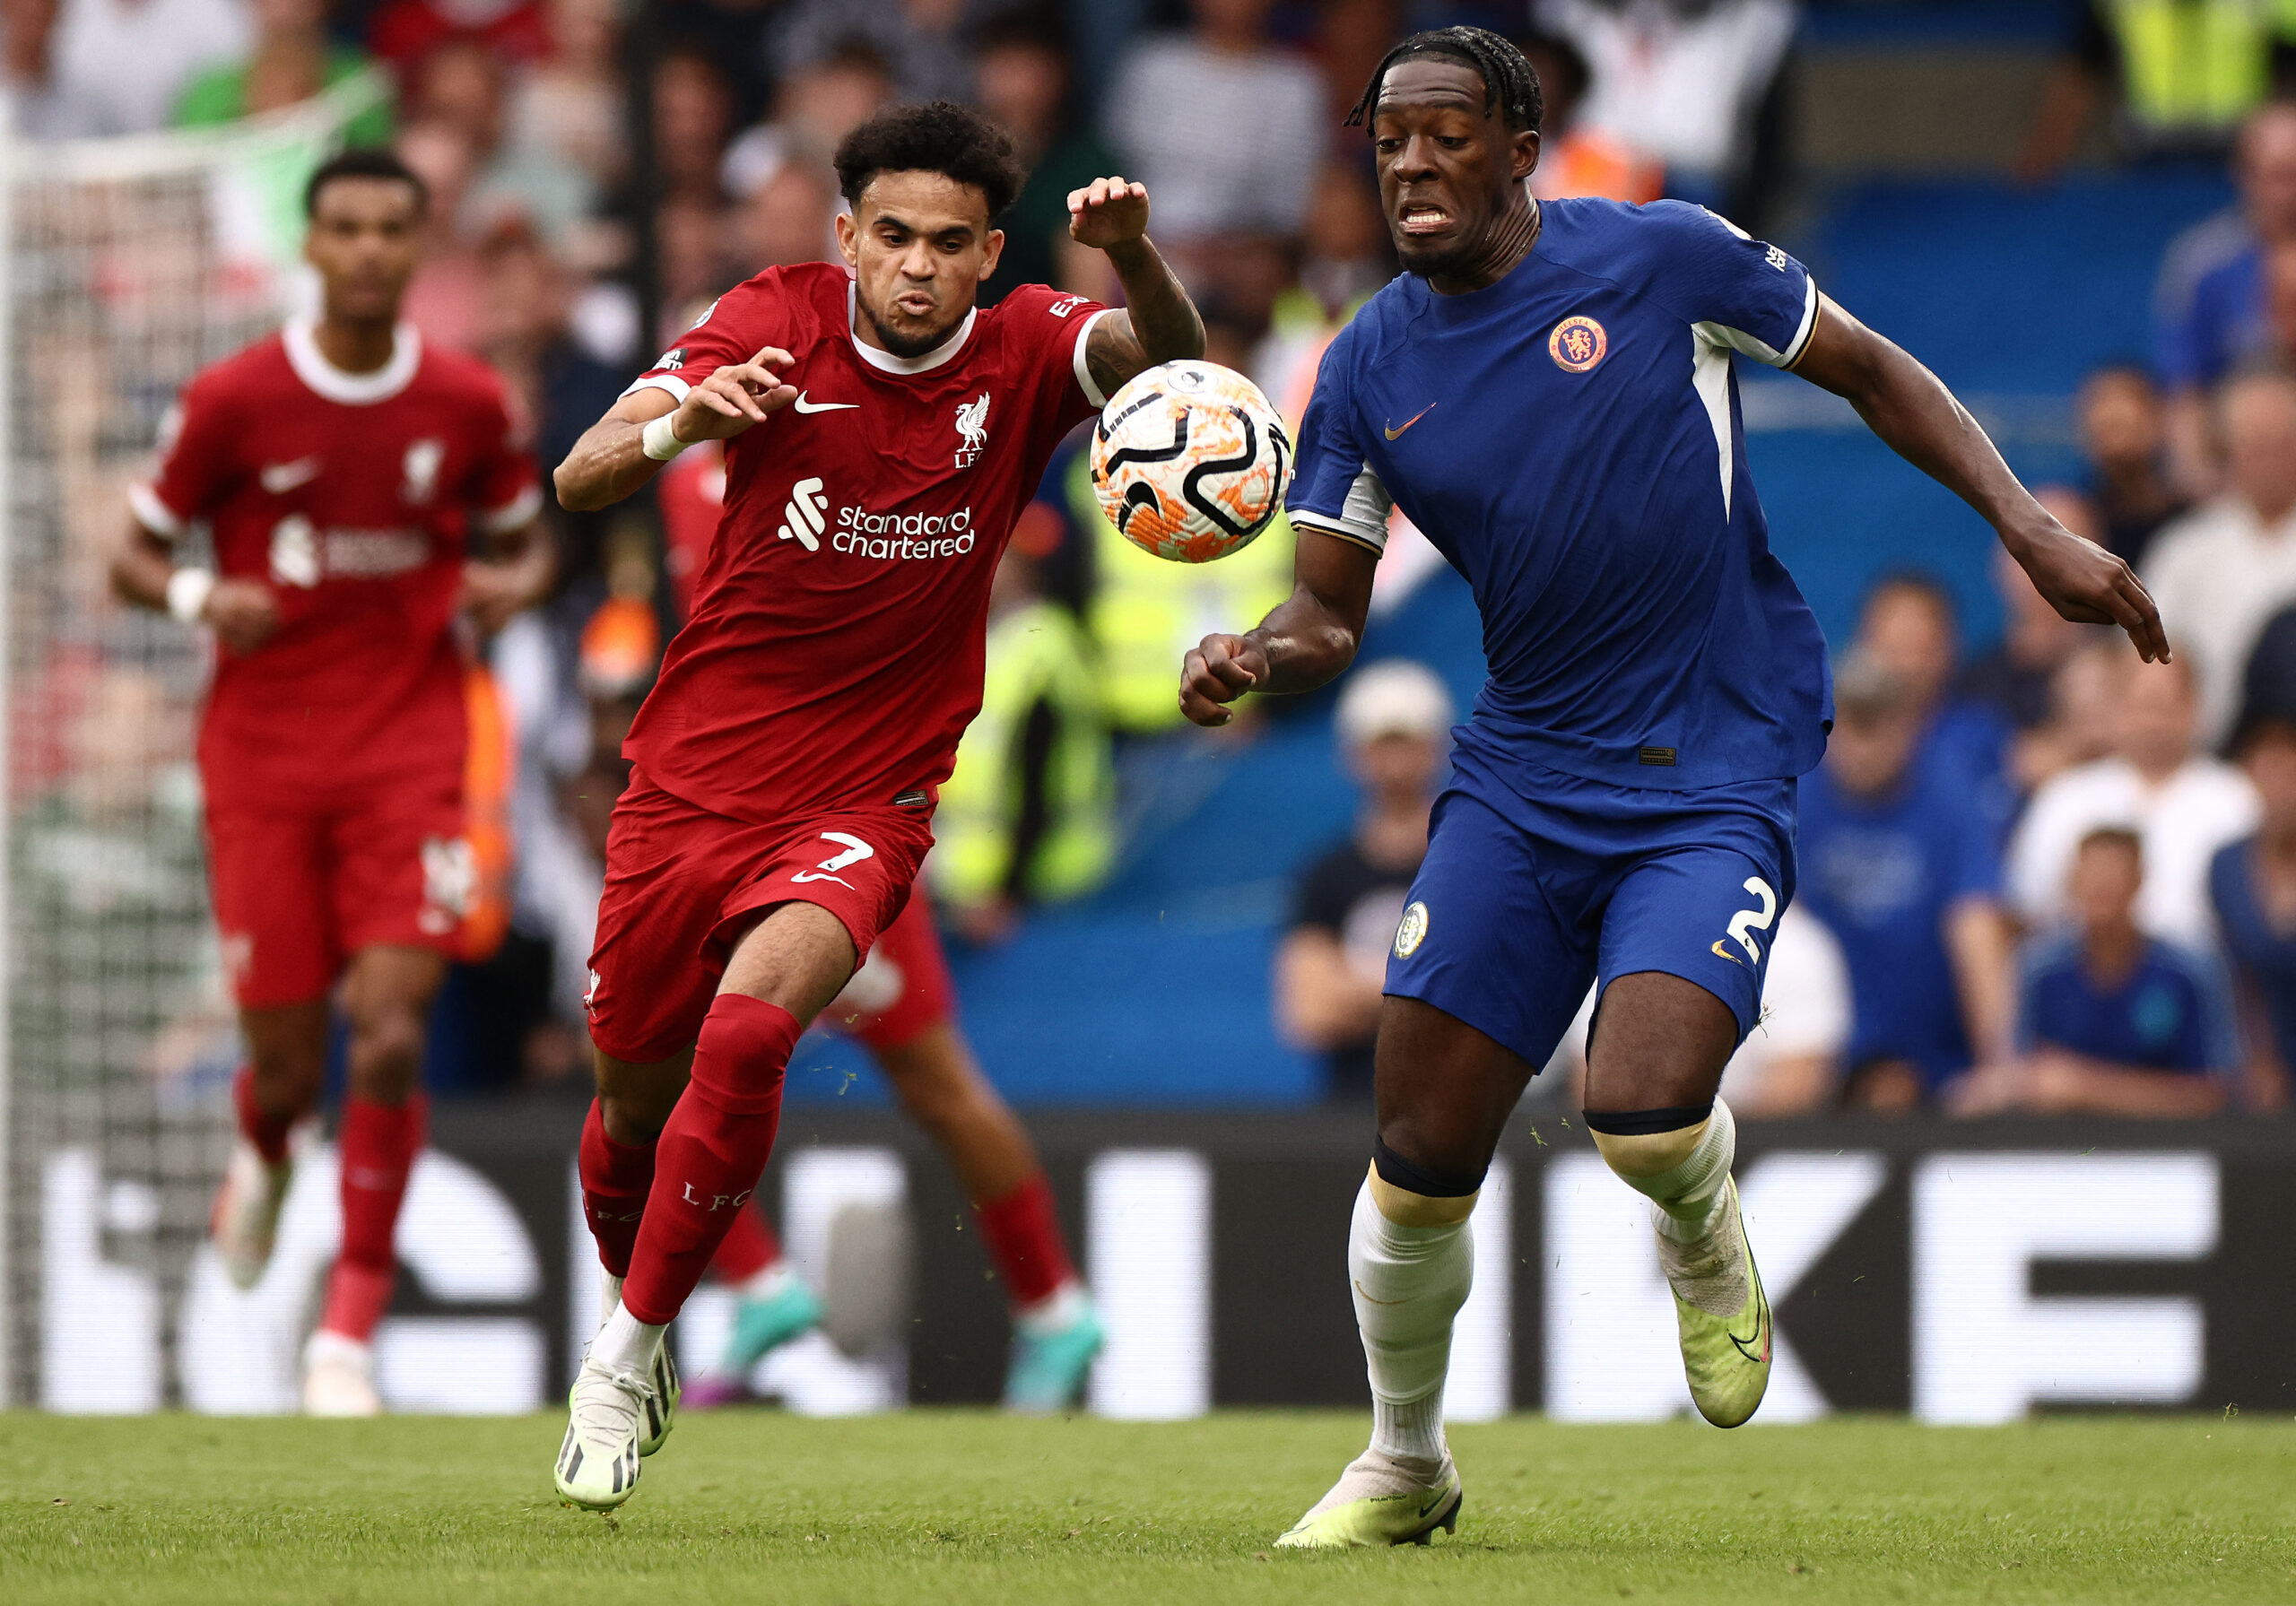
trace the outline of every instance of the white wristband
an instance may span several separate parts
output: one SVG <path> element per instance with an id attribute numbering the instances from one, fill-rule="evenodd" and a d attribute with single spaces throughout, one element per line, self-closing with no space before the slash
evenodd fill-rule
<path id="1" fill-rule="evenodd" d="M 641 433 L 641 448 L 647 458 L 665 463 L 674 458 L 691 444 L 678 438 L 672 428 L 672 421 L 675 415 L 674 410 L 648 421 Z"/>
<path id="2" fill-rule="evenodd" d="M 166 588 L 167 611 L 177 620 L 188 624 L 199 622 L 207 602 L 216 584 L 217 576 L 206 569 L 187 567 L 177 569 L 170 577 Z"/>

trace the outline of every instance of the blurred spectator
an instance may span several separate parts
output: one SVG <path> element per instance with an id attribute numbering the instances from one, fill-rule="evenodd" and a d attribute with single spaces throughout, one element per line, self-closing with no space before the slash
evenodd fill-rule
<path id="1" fill-rule="evenodd" d="M 475 239 L 506 221 L 530 224 L 555 250 L 567 250 L 580 225 L 596 211 L 599 195 L 585 172 L 552 149 L 512 142 L 506 135 L 507 67 L 502 57 L 474 38 L 455 38 L 431 49 L 413 68 L 409 99 L 414 117 L 448 125 L 462 135 L 474 166 L 452 223 L 463 238 Z"/>
<path id="2" fill-rule="evenodd" d="M 328 0 L 251 0 L 250 9 L 257 31 L 253 55 L 238 64 L 212 69 L 193 81 L 176 108 L 174 120 L 178 126 L 213 126 L 294 105 L 366 69 L 370 63 L 362 51 L 329 39 L 326 30 Z M 391 116 L 387 107 L 377 107 L 352 120 L 344 130 L 345 143 L 355 145 L 387 144 L 391 135 Z"/>
<path id="3" fill-rule="evenodd" d="M 1347 678 L 1334 723 L 1345 765 L 1362 792 L 1362 804 L 1351 835 L 1306 867 L 1295 886 L 1292 920 L 1275 955 L 1274 1006 L 1285 1038 L 1324 1055 L 1328 1097 L 1368 1100 L 1372 1091 L 1373 1052 L 1387 958 L 1411 885 L 1426 851 L 1431 809 L 1442 777 L 1454 710 L 1447 690 L 1434 673 L 1410 660 L 1391 659 L 1364 664 Z"/>
<path id="4" fill-rule="evenodd" d="M 1067 194 L 1118 169 L 1096 136 L 1075 119 L 1068 64 L 1045 17 L 1021 13 L 989 24 L 979 36 L 977 66 L 980 106 L 1011 135 L 1030 178 L 999 223 L 1006 238 L 996 274 L 982 287 L 981 304 L 990 305 L 1015 285 L 1055 282 L 1059 243 L 1068 235 Z"/>
<path id="5" fill-rule="evenodd" d="M 1720 1090 L 1736 1115 L 1761 1118 L 1807 1114 L 1823 1107 L 1835 1093 L 1853 1022 L 1851 983 L 1840 944 L 1820 918 L 1799 902 L 1779 916 L 1770 939 L 1760 1020 L 1725 1067 Z"/>
<path id="6" fill-rule="evenodd" d="M 2270 245 L 2296 239 L 2296 104 L 2274 100 L 2257 109 L 2241 130 L 2233 169 L 2240 196 L 2239 209 L 2195 226 L 2178 237 L 2165 256 L 2155 293 L 2156 365 L 2169 400 L 2170 468 L 2173 487 L 2184 496 L 2204 495 L 2215 488 L 2219 477 L 2210 447 L 2205 398 L 2210 388 L 2268 343 L 2264 282 L 2264 253 Z"/>
<path id="7" fill-rule="evenodd" d="M 1544 95 L 1540 162 L 1531 179 L 1534 194 L 1542 201 L 1590 196 L 1608 198 L 1638 204 L 1659 198 L 1664 193 L 1665 169 L 1608 131 L 1583 125 L 1578 117 L 1591 82 L 1587 58 L 1569 39 L 1541 35 L 1526 41 L 1523 48 L 1536 72 Z"/>
<path id="8" fill-rule="evenodd" d="M 2147 870 L 2137 917 L 2148 933 L 2202 951 L 2215 943 L 2206 890 L 2207 866 L 2220 846 L 2254 829 L 2257 806 L 2253 789 L 2237 769 L 2196 750 L 2193 673 L 2181 652 L 2170 664 L 2145 665 L 2131 650 L 2116 647 L 2117 747 L 2114 755 L 2064 771 L 2036 792 L 2019 826 L 2009 855 L 2012 903 L 2022 919 L 2037 928 L 2058 924 L 2072 914 L 2066 902 L 2067 880 L 2079 844 L 2100 828 L 2126 829 L 2141 837 Z"/>
<path id="9" fill-rule="evenodd" d="M 540 0 L 385 0 L 368 25 L 369 49 L 404 75 L 425 57 L 448 42 L 466 42 L 477 46 L 493 58 L 507 63 L 531 64 L 549 56 L 552 36 Z"/>
<path id="10" fill-rule="evenodd" d="M 1591 70 L 1591 88 L 1578 119 L 1583 126 L 1665 164 L 1667 193 L 1727 207 L 1752 226 L 1758 220 L 1757 126 L 1777 85 L 1796 25 L 1796 6 L 1788 0 L 1535 0 L 1531 13 L 1543 30 L 1574 43 Z"/>
<path id="11" fill-rule="evenodd" d="M 655 226 L 657 281 L 661 298 L 661 322 L 653 344 L 669 346 L 726 288 L 748 274 L 737 274 L 728 262 L 727 215 L 720 207 L 697 196 L 665 198 L 656 210 Z"/>
<path id="12" fill-rule="evenodd" d="M 0 0 L 0 80 L 4 80 L 16 133 L 39 140 L 70 138 L 93 125 L 94 107 L 68 94 L 57 81 L 53 67 L 53 44 L 61 0 Z"/>
<path id="13" fill-rule="evenodd" d="M 867 45 L 852 42 L 811 70 L 785 75 L 776 89 L 773 120 L 746 129 L 727 146 L 720 169 L 722 187 L 735 197 L 746 196 L 772 177 L 783 161 L 796 158 L 827 162 L 843 136 L 872 116 L 892 97 L 891 81 L 883 57 Z"/>
<path id="14" fill-rule="evenodd" d="M 2159 606 L 2177 654 L 2193 665 L 2201 703 L 2201 740 L 2212 746 L 2222 741 L 2233 717 L 2241 673 L 2265 621 L 2296 598 L 2296 373 L 2274 369 L 2245 373 L 2226 384 L 2216 408 L 2228 480 L 2224 493 L 2160 531 L 2142 577 Z"/>
<path id="15" fill-rule="evenodd" d="M 612 407 L 626 382 L 622 372 L 597 360 L 574 338 L 571 324 L 574 286 L 566 270 L 532 230 L 514 228 L 500 231 L 481 247 L 484 288 L 479 351 L 510 386 L 533 429 L 533 450 L 545 470 L 563 461 L 582 432 Z"/>
<path id="16" fill-rule="evenodd" d="M 962 737 L 953 771 L 942 787 L 934 825 L 936 844 L 927 862 L 933 892 L 944 914 L 972 942 L 996 942 L 1009 934 L 1017 915 L 1033 904 L 1070 900 L 1099 887 L 1114 862 L 1113 771 L 1090 647 L 1073 613 L 1040 595 L 1034 558 L 1016 542 L 1004 553 L 992 585 L 981 710 Z"/>
<path id="17" fill-rule="evenodd" d="M 733 104 L 730 89 L 716 64 L 694 48 L 675 47 L 660 56 L 653 73 L 652 90 L 655 150 L 650 187 L 662 198 L 717 204 L 721 197 L 721 167 L 732 127 Z"/>
<path id="18" fill-rule="evenodd" d="M 1396 275 L 1396 265 L 1377 193 L 1360 163 L 1335 159 L 1326 163 L 1317 178 L 1298 268 L 1271 306 L 1268 329 L 1250 369 L 1270 399 L 1296 429 L 1304 412 L 1325 349 L 1362 303 Z"/>
<path id="19" fill-rule="evenodd" d="M 785 161 L 771 178 L 749 196 L 737 213 L 738 253 L 726 275 L 731 282 L 749 277 L 770 266 L 837 260 L 834 230 L 839 198 L 833 169 L 806 158 Z"/>
<path id="20" fill-rule="evenodd" d="M 255 42 L 254 24 L 243 0 L 63 0 L 45 51 L 47 69 L 38 117 L 48 126 L 36 129 L 46 137 L 93 137 L 152 132 L 168 126 L 190 83 L 208 70 L 247 57 Z M 8 12 L 13 72 L 23 72 L 39 59 L 34 46 L 42 7 L 13 4 Z M 23 62 L 16 63 L 18 29 L 23 29 Z"/>
<path id="21" fill-rule="evenodd" d="M 1106 129 L 1123 172 L 1149 187 L 1159 239 L 1185 243 L 1239 231 L 1298 232 L 1306 220 L 1312 180 L 1328 144 L 1324 87 L 1311 65 L 1271 44 L 1265 28 L 1274 0 L 1190 0 L 1191 30 L 1144 39 L 1123 57 L 1107 98 Z"/>
<path id="22" fill-rule="evenodd" d="M 2240 119 L 2286 76 L 2296 36 L 2296 22 L 2276 7 L 2247 0 L 2177 0 L 2172 4 L 2128 4 L 2124 0 L 2084 0 L 2066 49 L 2044 86 L 2041 101 L 2013 170 L 2027 182 L 2052 177 L 2072 159 L 2100 109 L 2117 103 L 2116 143 L 2124 152 L 2135 156 L 2222 152 Z"/>
<path id="23" fill-rule="evenodd" d="M 724 72 L 734 97 L 736 123 L 747 125 L 766 112 L 778 69 L 774 39 L 777 24 L 788 14 L 787 0 L 661 0 L 658 14 L 665 39 L 700 49 Z"/>
<path id="24" fill-rule="evenodd" d="M 2000 866 L 1995 824 L 1973 801 L 1964 775 L 1920 744 L 1921 710 L 1909 684 L 1868 653 L 1853 652 L 1841 664 L 1836 681 L 1837 720 L 1823 766 L 1803 778 L 1799 795 L 1798 898 L 1838 939 L 1850 979 L 1854 1019 L 1845 1055 L 1851 1101 L 1897 1111 L 1923 1103 L 1973 1063 L 1996 1061 L 2010 1048 L 2013 1017 L 2012 945 L 1999 898 Z"/>
<path id="25" fill-rule="evenodd" d="M 890 69 L 894 98 L 903 101 L 974 99 L 974 75 L 963 29 L 969 7 L 966 0 L 795 0 L 775 41 L 782 74 L 804 74 L 857 42 L 874 49 Z"/>
<path id="26" fill-rule="evenodd" d="M 466 240 L 458 224 L 476 162 L 467 137 L 457 126 L 441 120 L 423 118 L 403 126 L 395 146 L 401 158 L 423 181 L 428 192 L 424 255 L 403 303 L 402 315 L 430 343 L 459 349 L 475 348 L 484 314 L 484 268 L 475 247 Z"/>
<path id="27" fill-rule="evenodd" d="M 1958 614 L 1951 595 L 1935 577 L 1914 570 L 1887 576 L 1868 593 L 1854 645 L 1897 679 L 1917 709 L 1923 760 L 1960 770 L 1976 800 L 2005 831 L 2017 802 L 2011 783 L 2012 721 L 1991 704 L 1967 696 L 1955 685 L 1960 647 Z"/>
<path id="28" fill-rule="evenodd" d="M 2039 779 L 2034 769 L 2057 767 L 2029 759 L 2022 750 L 2029 735 L 2047 730 L 2052 719 L 2052 689 L 2056 677 L 2092 633 L 2082 626 L 2064 619 L 2038 592 L 2021 565 L 1997 544 L 1991 553 L 1992 577 L 2007 616 L 2001 641 L 1962 668 L 1956 686 L 1957 698 L 1985 706 L 2006 719 L 2017 734 L 2012 768 L 2024 790 Z M 2044 487 L 2035 493 L 2041 505 L 2073 534 L 2095 541 L 2100 533 L 2092 508 L 2077 493 L 2062 487 Z"/>
<path id="29" fill-rule="evenodd" d="M 2075 403 L 2080 445 L 2092 472 L 2087 493 L 2101 528 L 2075 530 L 2096 540 L 2135 567 L 2143 563 L 2156 531 L 2187 508 L 2170 479 L 2166 449 L 2166 413 L 2161 395 L 2150 373 L 2133 364 L 2116 364 L 2095 370 L 2083 381 Z"/>
<path id="30" fill-rule="evenodd" d="M 2248 1051 L 2244 1079 L 2247 1101 L 2256 1108 L 2280 1108 L 2287 1102 L 2290 1067 L 2296 1064 L 2296 702 L 2259 702 L 2244 710 L 2233 748 L 2260 801 L 2260 823 L 2255 834 L 2220 848 L 2209 869 L 2209 891 L 2226 956 L 2231 963 Z"/>
<path id="31" fill-rule="evenodd" d="M 544 13 L 552 45 L 550 56 L 519 80 L 514 90 L 508 117 L 510 139 L 517 145 L 549 151 L 583 170 L 601 193 L 614 189 L 625 178 L 629 160 L 626 88 L 620 61 L 621 25 L 614 0 L 549 0 Z"/>
<path id="32" fill-rule="evenodd" d="M 2135 917 L 2145 859 L 2136 833 L 2108 826 L 2088 832 L 2076 849 L 2066 891 L 2075 918 L 2073 930 L 2029 942 L 2021 957 L 2017 1056 L 1975 1072 L 1954 1089 L 1952 1103 L 1959 1115 L 1985 1115 L 2005 1111 L 2164 1117 L 2200 1117 L 2220 1109 L 2239 1060 L 2232 1011 L 2218 966 L 2205 956 L 2145 934 Z"/>

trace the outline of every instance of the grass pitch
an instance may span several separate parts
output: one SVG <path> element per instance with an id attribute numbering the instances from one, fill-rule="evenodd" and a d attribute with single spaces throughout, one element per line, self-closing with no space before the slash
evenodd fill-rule
<path id="1" fill-rule="evenodd" d="M 2063 1419 L 1995 1430 L 1938 1429 L 1871 1419 L 1721 1433 L 1700 1427 L 1569 1428 L 1526 1417 L 1453 1434 L 1467 1493 L 1460 1533 L 1429 1550 L 1297 1556 L 1268 1545 L 1361 1445 L 1365 1422 L 1352 1414 L 1249 1413 L 1158 1426 L 937 1412 L 827 1422 L 760 1411 L 685 1416 L 630 1505 L 612 1521 L 558 1506 L 548 1482 L 561 1419 L 309 1421 L 0 1417 L 0 1598 L 9 1602 L 549 1602 L 552 1606 L 688 1602 L 1380 1602 L 1382 1606 L 1462 1606 L 1481 1602 L 2296 1602 L 2296 1426 L 2283 1420 Z"/>

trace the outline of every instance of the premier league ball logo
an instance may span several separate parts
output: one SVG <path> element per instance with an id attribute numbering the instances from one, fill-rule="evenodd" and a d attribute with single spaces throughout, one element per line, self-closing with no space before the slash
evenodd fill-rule
<path id="1" fill-rule="evenodd" d="M 1585 373 L 1599 364 L 1606 354 L 1607 340 L 1603 326 L 1589 317 L 1573 316 L 1560 322 L 1549 338 L 1549 353 L 1557 365 L 1570 373 Z"/>

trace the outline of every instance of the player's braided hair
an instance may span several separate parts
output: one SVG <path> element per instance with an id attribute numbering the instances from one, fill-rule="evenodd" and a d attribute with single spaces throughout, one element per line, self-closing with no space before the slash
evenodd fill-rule
<path id="1" fill-rule="evenodd" d="M 992 221 L 1013 204 L 1025 177 L 1009 136 L 979 111 L 952 101 L 938 100 L 890 108 L 848 134 L 836 149 L 833 161 L 844 198 L 857 207 L 868 184 L 881 172 L 932 171 L 982 191 Z"/>
<path id="2" fill-rule="evenodd" d="M 1543 93 L 1536 72 L 1520 49 L 1507 39 L 1488 30 L 1471 26 L 1455 26 L 1413 34 L 1390 50 L 1379 63 L 1345 122 L 1345 126 L 1369 126 L 1388 71 L 1400 62 L 1431 57 L 1452 59 L 1475 69 L 1486 85 L 1486 114 L 1500 114 L 1509 132 L 1540 132 L 1544 114 Z"/>

